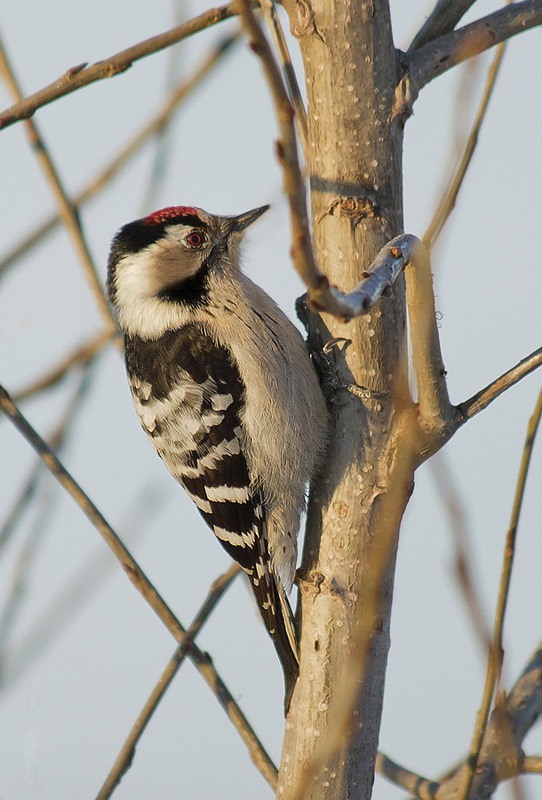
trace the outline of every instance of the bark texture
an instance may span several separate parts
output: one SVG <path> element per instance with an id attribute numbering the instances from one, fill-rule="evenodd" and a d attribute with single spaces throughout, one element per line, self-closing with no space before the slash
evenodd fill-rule
<path id="1" fill-rule="evenodd" d="M 333 347 L 330 357 L 340 381 L 357 384 L 384 396 L 364 400 L 340 389 L 335 392 L 333 428 L 323 477 L 312 494 L 300 585 L 302 608 L 301 673 L 286 726 L 278 796 L 326 799 L 371 797 L 389 641 L 389 626 L 397 537 L 401 518 L 412 487 L 413 461 L 407 451 L 402 458 L 396 447 L 405 410 L 409 407 L 406 370 L 405 291 L 402 276 L 390 297 L 383 298 L 371 313 L 346 324 L 326 316 L 315 321 L 315 338 L 345 337 L 352 343 Z M 311 207 L 317 259 L 330 281 L 349 291 L 381 247 L 402 231 L 402 122 L 394 110 L 396 88 L 400 78 L 400 63 L 392 42 L 388 3 L 318 0 L 290 0 L 284 3 L 293 33 L 299 40 L 306 76 Z"/>

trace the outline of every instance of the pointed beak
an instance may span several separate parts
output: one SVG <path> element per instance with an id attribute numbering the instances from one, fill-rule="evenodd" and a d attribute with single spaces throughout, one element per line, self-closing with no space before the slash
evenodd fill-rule
<path id="1" fill-rule="evenodd" d="M 254 209 L 236 217 L 229 218 L 228 223 L 229 233 L 238 233 L 242 232 L 268 210 L 270 206 L 265 204 L 264 206 Z"/>

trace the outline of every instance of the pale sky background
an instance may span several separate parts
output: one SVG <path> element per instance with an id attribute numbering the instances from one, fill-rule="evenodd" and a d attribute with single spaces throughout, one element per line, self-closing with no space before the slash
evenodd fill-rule
<path id="1" fill-rule="evenodd" d="M 95 797 L 135 719 L 175 647 L 172 638 L 131 585 L 79 508 L 54 486 L 55 508 L 36 538 L 37 545 L 0 675 L 0 800 L 69 800 Z M 542 34 L 539 29 L 511 40 L 477 152 L 456 211 L 435 254 L 437 305 L 452 402 L 466 399 L 540 345 L 542 281 L 539 253 L 542 104 Z M 192 204 L 219 213 L 239 213 L 270 201 L 272 209 L 247 235 L 245 268 L 293 318 L 293 300 L 302 290 L 289 265 L 287 210 L 273 148 L 277 128 L 259 64 L 243 42 L 230 54 L 175 118 L 166 172 L 150 207 L 143 206 L 155 148 L 149 144 L 106 191 L 87 205 L 82 214 L 91 248 L 103 280 L 110 238 L 124 222 L 169 204 Z M 401 533 L 381 749 L 402 764 L 435 779 L 467 750 L 483 684 L 484 660 L 453 576 L 451 534 L 429 466 L 421 468 Z M 61 458 L 131 548 L 138 561 L 186 626 L 190 623 L 216 576 L 227 568 L 229 560 L 145 440 L 132 409 L 120 354 L 110 348 L 99 357 L 93 383 Z M 138 747 L 133 766 L 114 795 L 115 800 L 267 799 L 273 795 L 250 761 L 246 749 L 199 674 L 188 662 L 181 670 Z M 68 237 L 59 230 L 0 281 L 0 382 L 14 393 L 99 329 L 100 319 Z M 96 61 L 175 25 L 171 0 L 135 5 L 129 1 L 4 0 L 0 9 L 0 31 L 26 94 L 39 89 L 76 64 Z M 503 547 L 527 423 L 539 389 L 542 372 L 533 374 L 466 426 L 445 449 L 469 522 L 472 565 L 488 616 L 493 614 Z M 125 74 L 69 95 L 35 115 L 69 191 L 78 191 L 158 107 L 166 91 L 170 52 L 140 61 Z M 198 638 L 277 763 L 282 737 L 282 675 L 244 582 L 238 581 Z M 408 123 L 405 141 L 405 230 L 422 236 L 448 172 L 453 141 L 469 127 L 485 75 L 487 55 L 468 76 L 458 68 L 425 88 Z M 521 522 L 505 639 L 505 675 L 510 686 L 542 638 L 541 447 L 536 448 Z M 1 133 L 0 243 L 5 251 L 55 207 L 20 124 Z M 7 514 L 35 459 L 29 447 L 5 420 L 0 422 L 0 519 Z M 24 412 L 43 435 L 55 425 L 76 384 L 71 380 L 24 405 Z M 0 554 L 0 614 L 37 512 L 32 510 Z M 394 0 L 392 10 L 397 47 L 406 48 L 432 4 Z M 189 73 L 216 39 L 237 25 L 231 21 L 178 45 L 175 51 L 180 71 Z M 71 617 L 69 600 L 53 613 L 56 598 L 94 573 L 96 560 L 104 563 L 103 578 Z M 377 777 L 376 800 L 393 800 L 405 794 Z M 525 740 L 528 755 L 542 752 L 541 726 Z M 195 0 L 182 9 L 187 19 L 208 8 Z M 542 777 L 529 780 L 530 798 L 542 796 Z M 478 2 L 471 20 L 503 4 Z M 457 100 L 468 81 L 472 100 Z M 0 106 L 12 104 L 0 85 Z"/>

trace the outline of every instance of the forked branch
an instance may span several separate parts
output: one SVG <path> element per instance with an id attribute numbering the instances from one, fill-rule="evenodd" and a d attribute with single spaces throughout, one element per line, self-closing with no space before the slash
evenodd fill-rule
<path id="1" fill-rule="evenodd" d="M 409 75 L 412 87 L 411 94 L 415 97 L 420 89 L 432 80 L 463 61 L 476 55 L 520 33 L 542 24 L 542 0 L 526 0 L 510 5 L 468 25 L 439 37 L 409 53 Z"/>
<path id="2" fill-rule="evenodd" d="M 407 52 L 410 52 L 420 48 L 432 40 L 454 30 L 457 24 L 463 16 L 477 0 L 437 0 L 435 7 L 415 37 Z"/>
<path id="3" fill-rule="evenodd" d="M 468 795 L 471 800 L 489 800 L 500 782 L 527 772 L 542 772 L 542 759 L 535 757 L 525 757 L 522 751 L 522 744 L 526 736 L 542 713 L 542 647 L 538 647 L 532 656 L 523 672 L 509 694 L 499 698 L 488 724 L 480 751 L 479 765 Z M 405 789 L 418 800 L 457 800 L 460 795 L 459 785 L 469 767 L 465 764 L 439 783 L 422 777 L 397 764 L 387 756 L 380 754 L 377 761 L 377 771 L 384 777 Z"/>

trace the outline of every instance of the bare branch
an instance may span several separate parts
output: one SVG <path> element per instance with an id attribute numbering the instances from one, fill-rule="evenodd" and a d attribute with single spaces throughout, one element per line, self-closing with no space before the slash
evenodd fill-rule
<path id="1" fill-rule="evenodd" d="M 442 357 L 437 326 L 429 250 L 423 245 L 419 245 L 414 251 L 410 268 L 406 271 L 407 299 L 409 314 L 409 324 L 412 347 L 412 357 L 417 381 L 419 425 L 425 442 L 422 442 L 420 456 L 425 458 L 442 444 L 454 420 L 458 416 L 456 410 L 449 401 L 446 379 L 446 373 Z"/>
<path id="2" fill-rule="evenodd" d="M 113 77 L 125 71 L 140 59 L 164 49 L 204 29 L 212 26 L 235 15 L 234 2 L 227 5 L 212 9 L 162 34 L 150 38 L 128 48 L 104 60 L 91 65 L 81 64 L 69 69 L 55 81 L 20 102 L 0 113 L 0 129 L 11 125 L 20 120 L 30 118 L 37 109 L 85 86 L 100 80 Z"/>
<path id="3" fill-rule="evenodd" d="M 444 0 L 437 0 L 435 7 L 417 34 L 406 52 L 411 53 L 436 38 L 453 31 L 459 21 L 469 9 L 476 1 L 476 0 Z"/>
<path id="4" fill-rule="evenodd" d="M 423 237 L 423 243 L 431 249 L 441 232 L 453 209 L 478 142 L 479 133 L 486 114 L 499 72 L 506 44 L 502 43 L 497 49 L 489 69 L 483 94 L 475 120 L 449 186 L 447 188 Z"/>
<path id="5" fill-rule="evenodd" d="M 157 135 L 172 116 L 178 107 L 209 73 L 222 57 L 238 39 L 240 35 L 236 34 L 226 37 L 212 49 L 192 75 L 182 80 L 172 90 L 159 111 L 128 140 L 120 150 L 100 171 L 73 199 L 74 206 L 78 208 L 105 188 L 115 175 L 120 171 L 151 137 Z M 59 216 L 53 214 L 0 259 L 0 277 L 20 258 L 38 244 L 43 237 L 55 229 L 61 221 Z"/>
<path id="6" fill-rule="evenodd" d="M 168 663 L 161 676 L 139 715 L 102 787 L 97 796 L 96 800 L 108 800 L 131 765 L 135 754 L 135 749 L 153 715 L 188 653 L 189 647 L 234 579 L 240 573 L 240 567 L 236 564 L 232 564 L 229 569 L 212 584 L 207 597 L 191 625 L 187 630 L 184 638 Z M 275 771 L 275 783 L 271 785 L 274 790 L 276 786 L 276 769 Z"/>
<path id="7" fill-rule="evenodd" d="M 55 386 L 74 368 L 79 366 L 83 367 L 88 365 L 100 352 L 106 343 L 110 341 L 116 333 L 106 330 L 93 337 L 85 343 L 78 347 L 51 370 L 17 393 L 14 397 L 15 401 L 18 402 L 26 400 L 30 397 L 44 390 Z"/>
<path id="8" fill-rule="evenodd" d="M 291 102 L 295 111 L 295 118 L 305 155 L 307 153 L 308 139 L 307 120 L 306 113 L 298 82 L 274 0 L 260 0 L 260 4 L 263 14 L 273 38 L 280 57 L 284 79 L 286 84 Z"/>
<path id="9" fill-rule="evenodd" d="M 33 522 L 29 533 L 18 554 L 11 582 L 11 586 L 0 614 L 0 660 L 5 655 L 10 634 L 25 592 L 28 573 L 34 561 L 38 546 L 43 541 L 47 520 L 50 516 L 52 508 L 52 495 L 50 491 L 51 486 L 49 482 L 41 494 L 41 506 Z M 61 419 L 49 439 L 51 446 L 57 449 L 63 447 L 72 424 L 91 385 L 92 372 L 86 369 L 81 376 L 75 391 L 63 413 Z M 26 485 L 6 521 L 0 530 L 0 548 L 5 546 L 21 515 L 36 494 L 45 471 L 42 463 L 38 460 L 31 473 Z"/>
<path id="10" fill-rule="evenodd" d="M 470 419 L 484 409 L 505 391 L 542 364 L 542 346 L 518 363 L 518 364 L 467 400 L 457 406 L 465 422 Z"/>
<path id="11" fill-rule="evenodd" d="M 454 549 L 454 567 L 455 575 L 464 598 L 475 633 L 485 655 L 491 645 L 491 634 L 486 620 L 480 595 L 473 572 L 473 560 L 470 544 L 472 537 L 469 531 L 466 510 L 445 453 L 441 451 L 438 455 L 430 460 L 429 465 L 448 517 L 449 527 Z"/>
<path id="12" fill-rule="evenodd" d="M 503 647 L 503 630 L 508 601 L 512 570 L 514 561 L 517 532 L 532 452 L 542 412 L 542 392 L 541 390 L 533 414 L 530 419 L 519 472 L 509 528 L 506 537 L 494 626 L 492 646 L 489 651 L 485 685 L 481 707 L 478 713 L 467 765 L 458 794 L 460 800 L 468 798 L 470 789 L 479 761 L 492 699 L 501 673 L 504 652 Z"/>
<path id="13" fill-rule="evenodd" d="M 529 766 L 530 759 L 524 758 L 521 748 L 524 739 L 529 731 L 542 714 L 542 647 L 538 647 L 508 696 L 501 695 L 498 699 L 485 733 L 478 761 L 478 766 L 474 775 L 468 796 L 472 800 L 487 800 L 492 797 L 498 783 L 526 771 L 525 765 Z M 467 762 L 462 768 L 441 784 L 438 800 L 457 800 L 465 796 L 461 792 L 461 784 L 472 765 Z"/>
<path id="14" fill-rule="evenodd" d="M 529 757 L 524 757 L 522 767 L 522 773 L 531 773 L 542 774 L 542 757 L 538 756 L 533 756 Z"/>
<path id="15" fill-rule="evenodd" d="M 387 756 L 379 752 L 376 761 L 376 771 L 389 780 L 407 791 L 420 800 L 437 800 L 437 793 L 440 788 L 440 784 L 418 775 L 399 765 Z"/>
<path id="16" fill-rule="evenodd" d="M 4 691 L 12 688 L 24 675 L 36 660 L 56 641 L 63 631 L 79 614 L 87 601 L 107 579 L 117 565 L 106 548 L 100 547 L 94 554 L 86 558 L 83 564 L 58 591 L 52 598 L 42 605 L 38 614 L 8 653 L 3 667 L 1 687 Z M 148 521 L 152 519 L 161 500 L 160 489 L 146 484 L 134 490 L 133 497 L 129 502 L 130 511 L 119 525 L 121 529 L 126 530 L 130 544 L 134 543 L 143 533 Z"/>
<path id="17" fill-rule="evenodd" d="M 410 57 L 409 73 L 414 95 L 429 82 L 466 59 L 477 55 L 507 39 L 524 31 L 542 24 L 542 0 L 526 0 L 508 6 L 458 30 L 440 37 L 413 52 Z"/>
<path id="18" fill-rule="evenodd" d="M 252 49 L 260 59 L 273 99 L 279 127 L 280 139 L 277 143 L 277 156 L 283 172 L 283 184 L 289 203 L 292 232 L 292 243 L 291 254 L 295 268 L 309 290 L 309 299 L 320 308 L 325 308 L 328 312 L 341 316 L 346 308 L 335 298 L 325 275 L 320 270 L 316 262 L 312 246 L 307 210 L 306 192 L 299 162 L 294 122 L 294 112 L 272 51 L 251 7 L 249 0 L 239 0 L 238 5 L 242 21 L 250 37 Z"/>
<path id="19" fill-rule="evenodd" d="M 4 388 L 0 384 L 0 405 L 10 420 L 36 451 L 48 469 L 72 497 L 101 535 L 120 563 L 130 580 L 146 600 L 179 643 L 187 632 L 100 512 L 63 466 L 52 451 L 22 415 Z M 190 647 L 190 656 L 197 669 L 201 673 L 245 743 L 251 758 L 262 772 L 264 765 L 269 776 L 276 775 L 275 767 L 249 723 L 221 678 L 207 655 L 201 652 L 194 642 Z"/>
<path id="20" fill-rule="evenodd" d="M 38 129 L 32 120 L 26 120 L 24 124 L 29 141 L 48 182 L 59 209 L 59 214 L 73 243 L 76 252 L 83 266 L 86 278 L 106 327 L 109 332 L 117 328 L 113 314 L 105 297 L 90 251 L 84 232 L 74 205 L 67 193 L 52 158 Z M 22 99 L 22 94 L 2 43 L 0 41 L 0 70 L 13 97 L 18 100 Z"/>
<path id="21" fill-rule="evenodd" d="M 238 0 L 242 20 L 251 38 L 251 47 L 260 58 L 274 100 L 281 138 L 277 145 L 277 153 L 283 172 L 284 189 L 289 201 L 292 236 L 291 254 L 295 268 L 308 289 L 308 302 L 314 309 L 331 314 L 346 322 L 369 311 L 382 294 L 391 287 L 410 259 L 417 242 L 416 237 L 406 234 L 395 238 L 382 249 L 358 286 L 349 294 L 329 285 L 329 281 L 317 264 L 312 246 L 307 213 L 306 192 L 299 163 L 293 119 L 293 110 L 281 77 L 280 71 L 269 45 L 247 0 Z"/>

